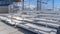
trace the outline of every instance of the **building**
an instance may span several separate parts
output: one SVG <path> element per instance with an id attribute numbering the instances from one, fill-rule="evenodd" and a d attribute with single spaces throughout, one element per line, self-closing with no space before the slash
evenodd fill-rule
<path id="1" fill-rule="evenodd" d="M 13 4 L 13 2 L 20 2 L 20 0 L 0 0 L 0 13 L 8 13 L 9 9 L 8 11 L 8 6 L 11 4 Z"/>

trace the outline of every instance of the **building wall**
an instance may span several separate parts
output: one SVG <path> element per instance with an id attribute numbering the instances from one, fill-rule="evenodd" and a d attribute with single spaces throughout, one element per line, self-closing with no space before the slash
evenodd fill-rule
<path id="1" fill-rule="evenodd" d="M 0 13 L 8 13 L 9 9 L 8 11 L 8 5 L 13 4 L 13 2 L 17 2 L 21 2 L 21 0 L 10 0 L 12 1 L 8 0 L 0 0 Z M 18 4 L 19 3 L 17 3 L 17 4 Z"/>
<path id="2" fill-rule="evenodd" d="M 0 6 L 0 13 L 8 13 L 8 7 L 6 6 Z"/>

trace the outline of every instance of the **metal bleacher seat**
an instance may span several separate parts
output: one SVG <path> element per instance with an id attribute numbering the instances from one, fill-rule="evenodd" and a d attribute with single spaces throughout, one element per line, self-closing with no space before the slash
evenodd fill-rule
<path id="1" fill-rule="evenodd" d="M 7 23 L 14 25 L 12 24 L 16 24 L 16 26 L 24 28 L 28 30 L 36 33 L 49 34 L 53 34 L 60 33 L 56 31 L 59 31 L 60 24 L 59 23 L 59 19 L 60 18 L 56 17 L 60 15 L 51 14 L 47 15 L 49 14 L 44 14 L 43 13 L 43 17 L 37 18 L 33 18 L 37 16 L 32 17 L 31 15 L 30 17 L 28 16 L 27 16 L 23 18 L 24 17 L 15 16 L 11 17 L 11 15 L 5 17 L 1 16 L 0 15 L 0 19 L 1 19 L 7 21 L 9 22 Z M 41 13 L 38 15 L 42 15 Z M 50 16 L 53 15 L 53 17 Z M 30 18 L 25 18 L 28 17 L 29 17 Z M 23 14 L 22 16 L 24 16 Z M 12 22 L 11 20 L 12 18 Z M 44 18 L 44 16 L 45 16 L 45 17 Z M 3 19 L 3 18 L 4 18 L 5 19 Z M 38 25 L 37 26 L 37 24 L 38 24 Z M 44 25 L 44 26 L 43 27 L 43 25 Z"/>

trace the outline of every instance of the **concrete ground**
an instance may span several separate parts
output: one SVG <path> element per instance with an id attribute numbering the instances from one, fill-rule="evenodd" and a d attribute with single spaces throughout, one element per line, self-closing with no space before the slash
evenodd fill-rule
<path id="1" fill-rule="evenodd" d="M 0 19 L 0 34 L 36 34 L 34 33 L 29 31 L 22 28 L 15 28 L 8 25 L 2 22 L 1 21 Z"/>

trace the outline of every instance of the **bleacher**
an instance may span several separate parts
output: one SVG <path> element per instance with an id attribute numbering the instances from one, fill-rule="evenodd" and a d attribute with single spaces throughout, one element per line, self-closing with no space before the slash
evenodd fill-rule
<path id="1" fill-rule="evenodd" d="M 38 13 L 32 14 L 34 13 L 26 15 L 24 14 L 19 15 L 21 16 L 16 15 L 15 17 L 14 14 L 12 18 L 11 15 L 4 16 L 0 16 L 0 19 L 4 21 L 6 21 L 6 23 L 8 23 L 12 25 L 17 25 L 15 26 L 21 27 L 30 31 L 40 34 L 56 34 L 60 26 L 60 22 L 59 24 L 60 19 L 58 17 L 60 16 L 56 14 L 47 13 L 43 13 L 37 14 Z M 39 15 L 39 19 L 38 17 Z M 36 15 L 35 16 L 35 14 L 36 14 Z M 40 15 L 41 15 L 41 16 L 40 17 Z M 24 18 L 24 16 L 25 16 L 25 17 Z M 4 18 L 4 19 L 3 20 L 3 18 Z"/>

